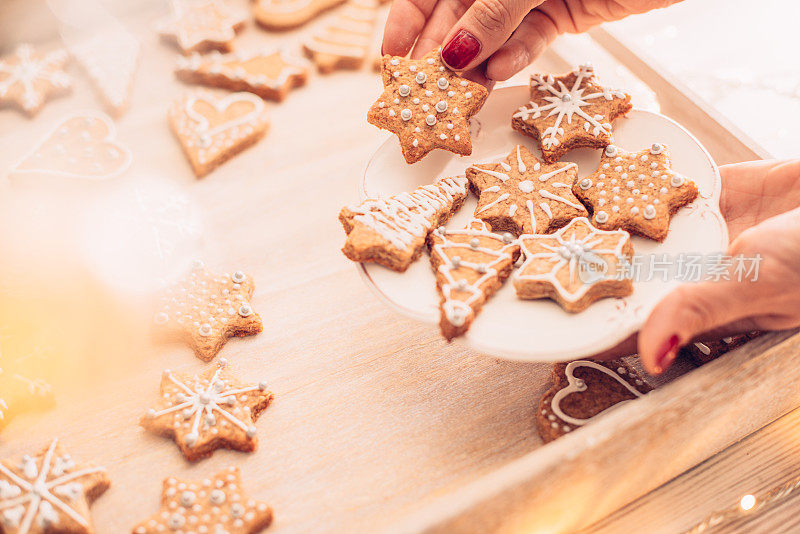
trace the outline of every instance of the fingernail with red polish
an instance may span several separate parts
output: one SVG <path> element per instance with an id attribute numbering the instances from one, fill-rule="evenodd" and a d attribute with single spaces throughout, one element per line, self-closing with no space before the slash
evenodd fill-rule
<path id="1" fill-rule="evenodd" d="M 447 65 L 453 69 L 458 70 L 465 68 L 479 53 L 482 46 L 479 40 L 472 34 L 466 30 L 462 29 L 456 33 L 454 37 L 443 47 L 441 54 L 442 58 Z"/>
<path id="2" fill-rule="evenodd" d="M 656 368 L 659 373 L 663 372 L 672 362 L 676 356 L 679 343 L 679 339 L 677 335 L 672 335 L 662 346 L 656 357 Z"/>

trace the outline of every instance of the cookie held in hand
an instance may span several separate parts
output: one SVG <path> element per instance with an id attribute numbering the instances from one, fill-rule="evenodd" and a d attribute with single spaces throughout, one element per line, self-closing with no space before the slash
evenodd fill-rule
<path id="1" fill-rule="evenodd" d="M 553 234 L 522 235 L 519 240 L 525 261 L 513 278 L 518 298 L 525 299 L 552 298 L 568 312 L 578 312 L 584 310 L 592 303 L 602 298 L 627 296 L 633 292 L 633 284 L 628 274 L 628 266 L 633 254 L 633 247 L 628 233 L 622 230 L 604 231 L 593 227 L 585 217 L 580 217 Z"/>
<path id="2" fill-rule="evenodd" d="M 680 208 L 694 201 L 698 194 L 698 188 L 692 181 L 672 170 L 667 148 L 663 144 L 655 143 L 650 148 L 637 152 L 627 152 L 613 145 L 606 147 L 601 158 L 599 168 L 592 174 L 574 183 L 573 192 L 593 212 L 592 224 L 603 230 L 623 229 L 631 233 L 662 242 L 667 237 L 671 217 Z"/>
<path id="3" fill-rule="evenodd" d="M 539 140 L 544 160 L 549 163 L 555 162 L 570 150 L 576 148 L 603 148 L 613 142 L 611 121 L 631 110 L 630 96 L 623 92 L 601 86 L 597 81 L 591 65 L 584 65 L 572 72 L 559 77 L 537 74 L 532 76 L 530 83 L 531 101 L 525 106 L 519 108 L 512 116 L 512 127 L 524 134 Z"/>
<path id="4" fill-rule="evenodd" d="M 538 433 L 546 443 L 588 423 L 593 418 L 621 403 L 640 397 L 653 390 L 633 367 L 621 360 L 598 362 L 586 360 L 577 360 L 572 362 L 555 364 L 553 368 L 553 385 L 540 400 L 536 421 Z"/>
<path id="5" fill-rule="evenodd" d="M 588 212 L 572 192 L 572 185 L 577 175 L 577 165 L 573 163 L 558 162 L 554 164 L 543 164 L 525 147 L 518 145 L 504 160 L 494 164 L 476 164 L 466 169 L 466 175 L 479 198 L 475 216 L 488 223 L 494 232 L 509 232 L 515 235 L 552 232 L 576 217 L 587 216 Z"/>
<path id="6" fill-rule="evenodd" d="M 359 262 L 373 262 L 402 273 L 419 257 L 429 233 L 448 220 L 461 206 L 468 195 L 467 180 L 461 176 L 439 179 L 433 184 L 420 187 L 411 192 L 404 192 L 385 199 L 368 199 L 357 205 L 342 208 L 339 218 L 348 236 L 342 251 L 349 259 Z"/>
<path id="7" fill-rule="evenodd" d="M 482 85 L 463 78 L 445 66 L 441 60 L 439 48 L 417 60 L 388 56 L 383 57 L 382 76 L 385 90 L 368 112 L 367 122 L 397 134 L 406 163 L 418 162 L 432 150 L 438 148 L 462 155 L 472 154 L 472 147 L 468 120 L 480 110 L 488 95 L 487 89 Z"/>

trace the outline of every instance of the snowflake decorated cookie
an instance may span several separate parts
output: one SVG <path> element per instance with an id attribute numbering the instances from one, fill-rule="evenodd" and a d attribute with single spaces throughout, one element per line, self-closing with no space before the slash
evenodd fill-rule
<path id="1" fill-rule="evenodd" d="M 252 4 L 253 15 L 258 24 L 269 30 L 287 30 L 303 25 L 323 12 L 344 3 L 346 0 L 255 0 Z"/>
<path id="2" fill-rule="evenodd" d="M 514 284 L 518 297 L 522 299 L 552 298 L 568 312 L 580 312 L 597 300 L 609 297 L 623 297 L 631 294 L 633 290 L 632 280 L 626 275 L 633 252 L 630 236 L 626 231 L 604 231 L 593 227 L 585 217 L 581 217 L 550 235 L 530 234 L 521 236 L 519 240 L 525 261 L 515 275 Z"/>
<path id="3" fill-rule="evenodd" d="M 150 432 L 172 438 L 188 460 L 194 461 L 210 456 L 218 447 L 247 452 L 255 451 L 257 443 L 255 421 L 272 400 L 273 396 L 267 389 L 266 383 L 242 384 L 226 370 L 227 360 L 221 359 L 216 365 L 201 375 L 190 376 L 180 375 L 167 370 L 163 373 L 158 404 L 142 418 L 141 425 Z"/>
<path id="4" fill-rule="evenodd" d="M 241 271 L 221 274 L 214 274 L 206 270 L 201 262 L 197 261 L 189 274 L 182 280 L 166 289 L 162 295 L 159 309 L 154 318 L 155 335 L 166 340 L 182 340 L 191 346 L 198 357 L 204 361 L 213 359 L 230 337 L 255 335 L 263 330 L 262 319 L 253 309 L 249 301 L 254 291 L 253 279 Z"/>
<path id="5" fill-rule="evenodd" d="M 382 71 L 384 91 L 368 112 L 367 121 L 374 125 L 392 132 L 398 136 L 402 151 L 407 163 L 416 163 L 432 150 L 438 148 L 462 155 L 472 154 L 472 147 L 468 120 L 480 110 L 489 93 L 484 86 L 461 77 L 446 67 L 441 60 L 440 49 L 435 49 L 419 60 L 384 55 Z"/>
<path id="6" fill-rule="evenodd" d="M 386 198 L 368 199 L 357 205 L 345 207 L 341 210 L 339 218 L 347 234 L 347 239 L 342 251 L 349 259 L 359 262 L 374 262 L 402 273 L 418 258 L 431 231 L 447 221 L 461 206 L 468 195 L 467 179 L 463 177 L 442 178 L 433 184 L 420 187 L 411 192 L 405 192 Z"/>
<path id="7" fill-rule="evenodd" d="M 254 144 L 264 136 L 269 126 L 264 100 L 249 92 L 234 93 L 221 97 L 202 91 L 196 91 L 184 95 L 173 104 L 169 111 L 169 123 L 191 165 L 196 176 L 203 177 L 217 167 L 240 152 Z"/>
<path id="8" fill-rule="evenodd" d="M 158 534 L 166 532 L 191 532 L 215 534 L 255 534 L 268 527 L 272 521 L 273 515 L 272 509 L 265 503 L 249 498 L 242 488 L 241 473 L 238 467 L 230 467 L 215 475 L 198 482 L 186 481 L 170 478 L 164 480 L 161 503 L 161 510 L 153 516 L 133 528 L 132 534 Z"/>
<path id="9" fill-rule="evenodd" d="M 185 82 L 194 83 L 236 91 L 248 91 L 268 100 L 283 101 L 291 89 L 305 85 L 308 77 L 309 69 L 306 61 L 292 57 L 284 51 L 263 51 L 246 53 L 239 52 L 225 55 L 214 53 L 208 56 L 193 54 L 190 58 L 179 58 L 176 70 L 177 77 Z"/>
<path id="10" fill-rule="evenodd" d="M 36 455 L 26 455 L 18 459 L 0 461 L 0 527 L 5 534 L 48 534 L 52 533 L 91 534 L 95 532 L 90 518 L 89 505 L 106 491 L 110 485 L 105 469 L 91 464 L 76 464 L 72 457 L 64 451 L 57 440 L 53 440 L 47 449 Z"/>
<path id="11" fill-rule="evenodd" d="M 576 217 L 589 215 L 587 210 L 572 193 L 572 185 L 577 175 L 577 164 L 558 162 L 554 164 L 542 163 L 524 147 L 518 145 L 504 160 L 494 164 L 478 164 L 467 168 L 466 175 L 480 199 L 474 215 L 488 223 L 494 232 L 509 232 L 515 235 L 550 232 L 564 225 Z"/>
<path id="12" fill-rule="evenodd" d="M 537 430 L 544 441 L 549 442 L 586 424 L 595 417 L 621 403 L 641 397 L 652 390 L 635 369 L 623 360 L 615 360 L 604 362 L 597 362 L 586 360 L 578 360 L 572 362 L 555 364 L 553 368 L 553 386 L 548 390 L 540 401 L 537 416 Z"/>
<path id="13" fill-rule="evenodd" d="M 609 89 L 599 85 L 591 65 L 584 65 L 572 72 L 558 77 L 538 74 L 532 76 L 530 81 L 531 101 L 512 115 L 512 127 L 524 134 L 539 140 L 544 160 L 550 163 L 556 161 L 571 149 L 584 147 L 593 148 L 603 148 L 613 142 L 611 122 L 631 109 L 630 96 L 619 90 Z"/>
<path id="14" fill-rule="evenodd" d="M 248 16 L 245 10 L 231 6 L 228 2 L 221 0 L 175 0 L 170 3 L 172 11 L 170 15 L 156 22 L 156 29 L 163 38 L 175 42 L 184 54 L 189 54 L 193 52 L 205 52 L 213 50 L 228 52 L 232 49 L 232 42 L 239 30 L 243 28 Z"/>
<path id="15" fill-rule="evenodd" d="M 341 69 L 359 69 L 364 63 L 370 51 L 378 10 L 378 0 L 348 0 L 345 6 L 337 13 L 332 23 L 314 34 L 303 44 L 303 49 L 307 57 L 314 62 L 321 73 L 328 73 Z"/>
<path id="16" fill-rule="evenodd" d="M 466 333 L 483 304 L 497 291 L 512 272 L 514 264 L 519 256 L 519 245 L 510 233 L 498 234 L 491 232 L 484 221 L 476 219 L 460 230 L 451 230 L 440 227 L 430 235 L 431 262 L 436 275 L 437 286 L 440 296 L 440 331 L 448 341 Z"/>
<path id="17" fill-rule="evenodd" d="M 30 44 L 19 44 L 13 53 L 0 58 L 0 105 L 13 104 L 17 106 L 30 116 L 35 115 L 50 97 L 66 94 L 71 88 L 71 83 L 69 78 L 63 70 L 70 58 L 65 50 L 56 50 L 46 53 L 37 52 Z"/>
<path id="18" fill-rule="evenodd" d="M 671 216 L 680 208 L 694 201 L 698 194 L 697 186 L 685 177 L 670 169 L 670 159 L 665 145 L 655 143 L 650 148 L 637 152 L 626 152 L 613 144 L 605 148 L 596 172 L 574 183 L 573 192 L 593 212 L 592 223 L 599 228 L 607 230 L 620 229 L 658 241 L 663 241 L 668 233 Z"/>
<path id="19" fill-rule="evenodd" d="M 33 150 L 11 169 L 10 177 L 17 179 L 28 177 L 38 178 L 48 176 L 87 180 L 106 180 L 124 173 L 130 166 L 132 159 L 131 151 L 118 140 L 114 124 L 108 116 L 98 112 L 85 112 L 67 117 L 58 122 L 53 130 L 45 136 Z"/>

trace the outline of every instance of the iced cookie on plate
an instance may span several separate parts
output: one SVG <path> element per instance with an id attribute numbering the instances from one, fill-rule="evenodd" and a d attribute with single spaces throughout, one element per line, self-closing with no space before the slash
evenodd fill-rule
<path id="1" fill-rule="evenodd" d="M 514 284 L 518 297 L 522 299 L 552 298 L 568 312 L 578 312 L 584 310 L 592 303 L 603 298 L 628 296 L 634 291 L 628 268 L 633 251 L 629 233 L 621 230 L 613 231 L 599 230 L 591 225 L 586 217 L 581 217 L 552 234 L 529 234 L 521 236 L 519 240 L 523 254 L 524 262 L 514 277 Z"/>
<path id="2" fill-rule="evenodd" d="M 571 362 L 555 364 L 553 368 L 553 385 L 540 400 L 536 422 L 538 433 L 546 443 L 588 423 L 591 419 L 621 403 L 641 397 L 652 390 L 635 369 L 621 359 L 604 362 L 597 362 L 586 360 L 579 360 Z"/>
<path id="3" fill-rule="evenodd" d="M 468 120 L 480 110 L 488 95 L 487 89 L 482 85 L 463 78 L 445 66 L 440 58 L 440 49 L 435 49 L 419 60 L 388 56 L 383 57 L 382 75 L 384 91 L 368 112 L 367 122 L 398 135 L 403 155 L 407 163 L 416 163 L 432 150 L 438 148 L 462 155 L 472 154 L 472 147 Z"/>
<path id="4" fill-rule="evenodd" d="M 449 341 L 465 333 L 484 304 L 501 286 L 511 273 L 514 265 L 519 256 L 519 245 L 510 233 L 498 234 L 491 232 L 484 221 L 475 219 L 463 229 L 451 230 L 440 227 L 430 235 L 431 263 L 436 275 L 437 288 L 440 295 L 440 328 L 443 336 Z"/>
<path id="5" fill-rule="evenodd" d="M 680 208 L 694 201 L 698 194 L 698 188 L 692 181 L 672 170 L 667 148 L 663 144 L 655 143 L 649 148 L 638 152 L 627 152 L 611 144 L 603 152 L 598 169 L 592 174 L 574 183 L 573 192 L 592 212 L 592 224 L 603 230 L 624 229 L 631 233 L 662 242 L 667 236 L 671 217 Z"/>
<path id="6" fill-rule="evenodd" d="M 577 175 L 577 164 L 567 162 L 558 162 L 554 164 L 543 164 L 525 147 L 518 145 L 504 160 L 494 164 L 476 164 L 466 169 L 466 175 L 479 199 L 475 216 L 488 223 L 494 232 L 509 232 L 515 235 L 550 232 L 566 224 L 575 217 L 588 216 L 587 210 L 572 193 L 572 185 Z"/>
<path id="7" fill-rule="evenodd" d="M 531 101 L 512 114 L 512 128 L 539 141 L 544 161 L 550 163 L 555 162 L 570 150 L 576 148 L 602 148 L 613 143 L 611 121 L 632 109 L 629 95 L 619 90 L 606 88 L 598 83 L 591 65 L 583 65 L 573 72 L 560 76 L 536 74 L 531 77 L 530 86 Z"/>
<path id="8" fill-rule="evenodd" d="M 342 251 L 349 259 L 359 262 L 373 262 L 402 273 L 419 257 L 429 233 L 448 220 L 461 206 L 468 195 L 467 180 L 463 177 L 442 178 L 433 184 L 420 187 L 411 192 L 404 192 L 385 199 L 368 199 L 357 205 L 342 208 L 339 218 L 348 236 Z"/>

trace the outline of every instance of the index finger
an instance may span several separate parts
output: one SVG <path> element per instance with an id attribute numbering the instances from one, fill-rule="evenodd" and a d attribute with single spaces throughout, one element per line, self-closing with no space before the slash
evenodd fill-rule
<path id="1" fill-rule="evenodd" d="M 384 32 L 382 47 L 382 53 L 397 56 L 406 56 L 410 51 L 436 5 L 437 0 L 395 0 L 390 9 Z"/>

